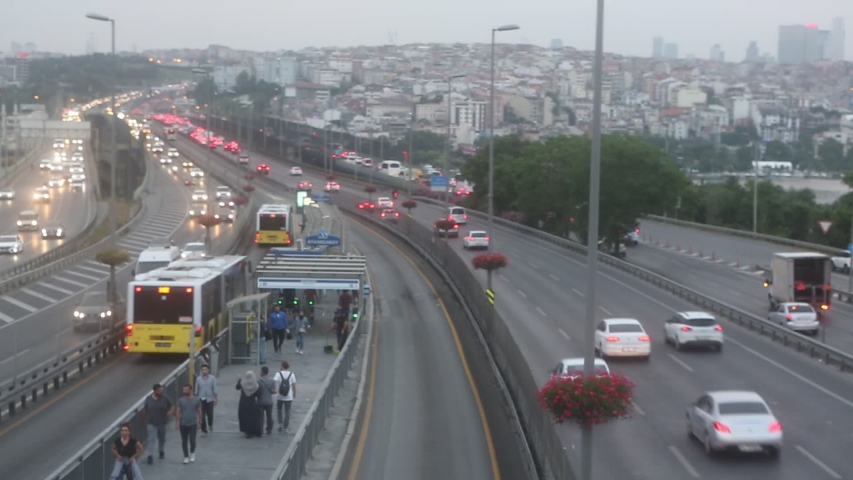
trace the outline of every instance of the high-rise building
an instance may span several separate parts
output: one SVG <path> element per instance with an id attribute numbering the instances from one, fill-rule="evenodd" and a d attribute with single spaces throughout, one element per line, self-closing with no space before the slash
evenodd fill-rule
<path id="1" fill-rule="evenodd" d="M 819 30 L 817 24 L 808 24 L 804 25 L 779 26 L 778 56 L 779 63 L 802 63 L 818 61 L 825 58 L 825 45 L 829 37 L 829 32 Z"/>
<path id="2" fill-rule="evenodd" d="M 846 38 L 845 33 L 844 19 L 840 17 L 833 18 L 829 35 L 825 49 L 826 59 L 838 62 L 844 61 L 845 45 Z"/>
<path id="3" fill-rule="evenodd" d="M 678 43 L 665 43 L 663 49 L 663 57 L 671 59 L 678 59 Z"/>
<path id="4" fill-rule="evenodd" d="M 715 44 L 710 48 L 709 56 L 710 60 L 720 62 L 725 62 L 725 53 L 719 44 Z"/>
<path id="5" fill-rule="evenodd" d="M 664 49 L 664 38 L 659 36 L 658 37 L 654 37 L 653 42 L 653 58 L 659 58 L 663 57 Z"/>
<path id="6" fill-rule="evenodd" d="M 563 47 L 563 43 L 561 39 L 552 39 L 550 43 L 551 50 L 552 49 L 560 49 Z"/>
<path id="7" fill-rule="evenodd" d="M 29 77 L 29 54 L 24 52 L 20 52 L 15 54 L 13 64 L 15 67 L 15 76 L 14 80 L 19 83 L 23 84 L 27 82 Z"/>
<path id="8" fill-rule="evenodd" d="M 24 47 L 23 51 L 27 53 L 32 54 L 37 52 L 37 47 L 35 43 L 31 42 L 27 42 L 24 46 Z"/>
<path id="9" fill-rule="evenodd" d="M 756 41 L 751 41 L 746 51 L 746 61 L 755 61 L 759 60 L 760 54 Z"/>

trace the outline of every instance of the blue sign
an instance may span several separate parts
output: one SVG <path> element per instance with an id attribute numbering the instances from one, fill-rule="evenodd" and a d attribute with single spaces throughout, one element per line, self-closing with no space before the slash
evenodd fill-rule
<path id="1" fill-rule="evenodd" d="M 848 252 L 850 252 L 852 256 L 853 254 L 853 243 L 849 243 L 851 244 L 848 244 Z"/>
<path id="2" fill-rule="evenodd" d="M 311 197 L 315 202 L 320 202 L 331 203 L 333 198 L 329 195 L 325 193 L 318 193 L 311 195 Z"/>
<path id="3" fill-rule="evenodd" d="M 369 284 L 365 284 L 363 287 L 363 295 L 364 297 L 368 297 L 370 295 L 371 291 L 371 287 Z"/>
<path id="4" fill-rule="evenodd" d="M 340 238 L 332 235 L 326 230 L 320 230 L 314 235 L 310 235 L 305 238 L 305 244 L 309 246 L 314 246 L 333 247 L 340 246 L 342 242 Z"/>
<path id="5" fill-rule="evenodd" d="M 430 186 L 433 187 L 445 187 L 445 189 L 448 185 L 448 181 L 447 177 L 443 176 L 431 176 L 430 179 Z"/>

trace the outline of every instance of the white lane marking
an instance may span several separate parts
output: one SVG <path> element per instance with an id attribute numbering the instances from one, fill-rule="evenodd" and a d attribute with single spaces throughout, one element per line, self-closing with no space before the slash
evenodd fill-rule
<path id="1" fill-rule="evenodd" d="M 541 316 L 546 317 L 547 315 L 540 307 L 536 307 L 536 309 Z"/>
<path id="2" fill-rule="evenodd" d="M 15 355 L 11 356 L 8 358 L 4 360 L 0 361 L 0 365 L 1 365 L 14 360 L 18 357 L 24 355 L 30 351 L 30 349 L 29 348 L 19 352 Z"/>
<path id="3" fill-rule="evenodd" d="M 79 282 L 79 281 L 71 279 L 59 275 L 55 275 L 52 277 L 61 281 L 76 285 L 80 287 L 85 287 L 88 285 Z"/>
<path id="4" fill-rule="evenodd" d="M 39 292 L 30 289 L 25 287 L 22 287 L 21 291 L 36 298 L 39 298 L 46 301 L 51 302 L 55 302 L 58 300 L 48 296 Z"/>
<path id="5" fill-rule="evenodd" d="M 524 298 L 527 299 L 527 295 L 522 291 L 521 290 L 517 290 L 520 295 Z"/>
<path id="6" fill-rule="evenodd" d="M 572 291 L 578 295 L 582 297 L 585 297 L 585 294 L 582 292 L 574 288 L 572 288 Z"/>
<path id="7" fill-rule="evenodd" d="M 603 311 L 602 312 L 609 316 L 612 316 L 613 314 L 605 308 L 603 306 L 599 306 L 599 309 Z"/>
<path id="8" fill-rule="evenodd" d="M 8 296 L 0 297 L 1 298 L 10 303 L 28 311 L 32 313 L 38 311 L 38 309 L 16 299 Z"/>
<path id="9" fill-rule="evenodd" d="M 558 332 L 568 340 L 571 340 L 570 336 L 562 329 L 560 328 L 558 328 Z"/>
<path id="10" fill-rule="evenodd" d="M 103 275 L 108 272 L 104 272 L 103 270 L 97 269 L 83 265 L 79 264 L 74 267 L 80 269 L 86 272 L 93 273 L 100 275 Z"/>
<path id="11" fill-rule="evenodd" d="M 72 270 L 65 270 L 64 273 L 69 274 L 70 274 L 88 279 L 94 281 L 98 281 L 102 280 L 102 277 L 96 277 L 82 273 Z"/>
<path id="12" fill-rule="evenodd" d="M 147 248 L 149 244 L 148 242 L 132 239 L 125 239 L 120 243 L 125 244 L 139 246 Z"/>
<path id="13" fill-rule="evenodd" d="M 73 295 L 75 292 L 59 287 L 49 283 L 47 281 L 43 281 L 38 284 L 47 288 L 63 293 L 67 295 Z"/>
<path id="14" fill-rule="evenodd" d="M 538 266 L 530 262 L 528 262 L 528 265 L 534 269 L 538 270 L 539 268 Z"/>
<path id="15" fill-rule="evenodd" d="M 674 355 L 668 353 L 667 356 L 684 368 L 689 372 L 693 372 L 693 369 L 687 364 Z"/>
<path id="16" fill-rule="evenodd" d="M 557 278 L 557 276 L 553 274 L 549 274 L 550 277 L 554 280 L 559 282 L 560 280 L 558 276 Z"/>
<path id="17" fill-rule="evenodd" d="M 639 415 L 643 416 L 647 415 L 646 414 L 637 404 L 632 402 L 632 406 L 633 408 Z"/>
<path id="18" fill-rule="evenodd" d="M 108 271 L 109 267 L 105 265 L 95 261 L 91 260 L 87 260 L 87 261 L 83 263 L 89 266 L 89 268 L 96 268 L 101 270 L 102 271 Z"/>
<path id="19" fill-rule="evenodd" d="M 509 282 L 508 278 L 504 276 L 505 275 L 499 273 L 498 276 L 498 277 L 504 281 Z"/>
<path id="20" fill-rule="evenodd" d="M 699 474 L 696 470 L 690 463 L 676 447 L 671 445 L 669 448 L 670 451 L 693 478 L 701 478 Z"/>
<path id="21" fill-rule="evenodd" d="M 7 315 L 0 311 L 0 320 L 10 324 L 15 322 L 15 319 Z"/>
<path id="22" fill-rule="evenodd" d="M 835 479 L 842 479 L 842 477 L 837 473 L 800 445 L 796 445 L 795 448 L 808 459 L 813 463 L 823 470 L 828 474 Z"/>

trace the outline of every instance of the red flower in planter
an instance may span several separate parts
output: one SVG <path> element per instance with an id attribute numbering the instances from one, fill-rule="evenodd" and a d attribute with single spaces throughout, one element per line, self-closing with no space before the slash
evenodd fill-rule
<path id="1" fill-rule="evenodd" d="M 508 265 L 508 260 L 506 256 L 500 253 L 494 252 L 496 253 L 484 253 L 473 257 L 472 262 L 474 268 L 483 270 L 492 271 L 504 268 Z"/>
<path id="2" fill-rule="evenodd" d="M 630 409 L 633 403 L 633 392 L 635 385 L 631 380 L 624 376 L 616 374 L 605 374 L 588 376 L 554 377 L 536 393 L 542 407 L 551 414 L 556 423 L 573 422 L 584 427 L 630 417 Z"/>

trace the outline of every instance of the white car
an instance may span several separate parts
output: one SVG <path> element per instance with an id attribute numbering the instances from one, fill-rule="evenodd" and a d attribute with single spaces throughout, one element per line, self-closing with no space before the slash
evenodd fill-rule
<path id="1" fill-rule="evenodd" d="M 187 160 L 186 160 L 182 162 L 182 167 L 186 169 L 192 168 L 194 165 L 191 161 Z"/>
<path id="2" fill-rule="evenodd" d="M 190 176 L 193 177 L 204 177 L 204 173 L 201 169 L 197 168 L 192 168 L 190 171 Z"/>
<path id="3" fill-rule="evenodd" d="M 640 357 L 648 361 L 651 351 L 651 339 L 638 320 L 627 318 L 612 318 L 600 321 L 595 331 L 595 350 L 602 358 L 613 357 Z"/>
<path id="4" fill-rule="evenodd" d="M 51 172 L 60 172 L 64 170 L 64 169 L 63 165 L 55 163 L 54 163 L 50 165 L 49 168 Z"/>
<path id="5" fill-rule="evenodd" d="M 200 258 L 206 256 L 206 245 L 202 242 L 192 242 L 186 244 L 179 255 L 183 259 L 187 259 Z"/>
<path id="6" fill-rule="evenodd" d="M 831 257 L 832 266 L 833 270 L 841 272 L 845 274 L 849 274 L 851 269 L 851 252 L 843 252 Z"/>
<path id="7" fill-rule="evenodd" d="M 250 161 L 250 157 L 246 154 L 240 154 L 237 160 L 238 164 L 243 165 L 249 165 Z"/>
<path id="8" fill-rule="evenodd" d="M 204 216 L 207 215 L 207 208 L 206 204 L 192 204 L 189 211 L 189 215 L 192 217 Z"/>
<path id="9" fill-rule="evenodd" d="M 394 206 L 394 203 L 392 199 L 388 197 L 379 197 L 377 200 L 377 205 L 380 209 L 383 208 L 390 208 Z"/>
<path id="10" fill-rule="evenodd" d="M 218 212 L 214 214 L 214 217 L 220 220 L 224 223 L 233 223 L 235 219 L 235 211 L 227 207 L 223 207 L 221 206 Z"/>
<path id="11" fill-rule="evenodd" d="M 231 197 L 232 193 L 229 187 L 225 186 L 217 186 L 216 189 L 215 193 L 216 199 L 229 198 Z"/>
<path id="12" fill-rule="evenodd" d="M 448 219 L 453 221 L 458 224 L 466 224 L 468 217 L 466 210 L 462 207 L 448 207 Z"/>
<path id="13" fill-rule="evenodd" d="M 665 322 L 664 328 L 665 342 L 673 344 L 678 351 L 686 347 L 710 347 L 717 351 L 722 351 L 724 340 L 723 327 L 719 325 L 714 316 L 705 312 L 692 311 L 688 312 L 679 312 Z"/>
<path id="14" fill-rule="evenodd" d="M 79 166 L 76 166 L 69 168 L 69 173 L 74 174 L 83 174 L 84 172 L 84 168 Z"/>
<path id="15" fill-rule="evenodd" d="M 301 167 L 295 167 L 297 166 L 290 168 L 290 175 L 293 176 L 302 176 L 303 174 L 303 169 L 302 171 Z"/>
<path id="16" fill-rule="evenodd" d="M 782 303 L 777 306 L 774 311 L 770 312 L 768 316 L 768 321 L 798 332 L 804 332 L 814 336 L 818 334 L 820 328 L 820 324 L 817 311 L 810 305 L 805 303 Z"/>
<path id="17" fill-rule="evenodd" d="M 39 164 L 39 169 L 42 170 L 51 170 L 52 165 L 50 161 L 48 160 L 42 160 Z"/>
<path id="18" fill-rule="evenodd" d="M 161 157 L 159 161 L 161 165 L 171 164 L 172 163 L 172 159 L 168 157 Z"/>
<path id="19" fill-rule="evenodd" d="M 71 177 L 70 181 L 73 182 L 81 182 L 85 180 L 85 175 L 83 174 L 73 174 Z"/>
<path id="20" fill-rule="evenodd" d="M 42 186 L 35 189 L 33 196 L 33 200 L 37 201 L 41 201 L 45 202 L 50 200 L 50 190 L 46 187 Z"/>
<path id="21" fill-rule="evenodd" d="M 574 358 L 565 358 L 560 361 L 551 373 L 552 378 L 564 378 L 573 379 L 583 374 L 585 358 L 581 357 Z M 605 360 L 600 358 L 594 358 L 594 374 L 599 375 L 609 375 L 610 371 L 609 367 Z"/>
<path id="22" fill-rule="evenodd" d="M 339 183 L 335 182 L 328 182 L 325 187 L 324 190 L 326 192 L 339 192 L 341 187 Z"/>
<path id="23" fill-rule="evenodd" d="M 15 254 L 23 252 L 23 243 L 22 239 L 18 236 L 14 235 L 2 235 L 0 238 L 0 253 L 6 253 Z"/>
<path id="24" fill-rule="evenodd" d="M 169 148 L 167 151 L 167 156 L 170 157 L 179 157 L 179 153 L 177 149 L 175 148 Z"/>
<path id="25" fill-rule="evenodd" d="M 15 192 L 13 189 L 9 188 L 0 188 L 0 200 L 14 200 L 15 198 Z"/>
<path id="26" fill-rule="evenodd" d="M 195 190 L 192 194 L 191 198 L 193 202 L 201 201 L 205 201 L 208 200 L 208 196 L 205 190 Z"/>
<path id="27" fill-rule="evenodd" d="M 462 241 L 464 249 L 472 249 L 479 248 L 488 249 L 490 240 L 490 238 L 486 231 L 469 231 L 467 235 L 463 237 L 463 241 Z"/>
<path id="28" fill-rule="evenodd" d="M 712 391 L 704 394 L 695 402 L 688 407 L 686 414 L 688 436 L 697 438 L 702 444 L 707 455 L 712 456 L 721 451 L 736 451 L 744 453 L 764 453 L 774 458 L 778 458 L 783 442 L 782 426 L 761 396 L 754 392 L 746 391 Z"/>
<path id="29" fill-rule="evenodd" d="M 228 200 L 224 199 L 219 201 L 219 207 L 227 207 L 231 209 L 234 209 L 235 205 L 234 201 L 229 199 Z"/>
<path id="30" fill-rule="evenodd" d="M 55 178 L 51 178 L 48 182 L 48 187 L 54 188 L 61 187 L 65 185 L 65 179 L 61 177 L 53 177 Z"/>

